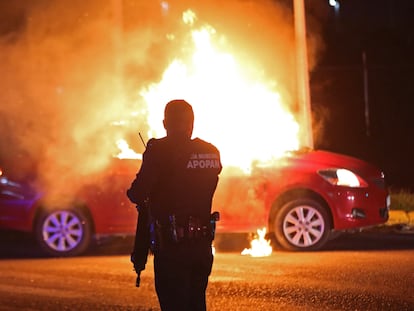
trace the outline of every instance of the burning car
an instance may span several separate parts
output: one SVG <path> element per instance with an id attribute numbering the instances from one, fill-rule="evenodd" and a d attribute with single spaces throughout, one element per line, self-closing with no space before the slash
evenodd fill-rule
<path id="1" fill-rule="evenodd" d="M 374 226 L 387 221 L 390 201 L 383 173 L 373 165 L 358 159 L 347 156 L 324 151 L 304 150 L 289 153 L 270 166 L 257 166 L 248 174 L 243 176 L 224 172 L 220 180 L 214 201 L 214 208 L 222 213 L 217 229 L 218 233 L 253 232 L 260 227 L 267 226 L 268 231 L 282 248 L 294 251 L 316 250 L 323 247 L 333 232 Z M 91 177 L 84 181 L 76 194 L 67 198 L 63 193 L 61 201 L 45 200 L 45 194 L 35 190 L 27 184 L 13 181 L 2 175 L 0 181 L 0 228 L 33 232 L 42 249 L 53 256 L 68 256 L 77 255 L 87 250 L 93 236 L 120 234 L 130 235 L 135 233 L 136 217 L 136 209 L 127 199 L 125 193 L 139 165 L 137 160 L 115 159 L 103 175 Z"/>
<path id="2" fill-rule="evenodd" d="M 347 156 L 325 151 L 302 150 L 289 153 L 280 159 L 270 167 L 257 167 L 247 179 L 233 178 L 225 180 L 227 193 L 219 193 L 220 199 L 227 203 L 230 208 L 223 208 L 222 221 L 219 225 L 223 231 L 237 231 L 254 232 L 257 228 L 266 224 L 270 235 L 275 238 L 275 242 L 284 249 L 295 251 L 316 250 L 321 249 L 335 232 L 358 229 L 377 225 L 387 221 L 390 199 L 382 171 L 367 162 Z M 235 199 L 229 196 L 237 193 L 237 201 L 240 205 L 230 203 Z"/>

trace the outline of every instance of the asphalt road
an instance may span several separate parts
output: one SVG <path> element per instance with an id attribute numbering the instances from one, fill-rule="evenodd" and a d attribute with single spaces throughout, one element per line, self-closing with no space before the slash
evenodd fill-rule
<path id="1" fill-rule="evenodd" d="M 331 242 L 325 250 L 319 252 L 297 253 L 274 251 L 270 257 L 256 258 L 240 255 L 233 243 L 231 252 L 217 251 L 212 274 L 207 292 L 208 310 L 215 310 L 414 310 L 414 235 L 377 232 L 343 236 Z M 108 244 L 94 247 L 86 256 L 65 259 L 45 258 L 38 254 L 29 237 L 21 236 L 7 236 L 3 234 L 0 239 L 0 310 L 159 310 L 153 284 L 152 259 L 143 273 L 140 289 L 134 287 L 135 277 L 129 262 L 130 239 L 117 239 Z"/>

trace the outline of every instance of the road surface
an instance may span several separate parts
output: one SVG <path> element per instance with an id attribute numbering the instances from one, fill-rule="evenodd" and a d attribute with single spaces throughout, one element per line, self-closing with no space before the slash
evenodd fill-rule
<path id="1" fill-rule="evenodd" d="M 377 310 L 414 310 L 414 235 L 402 235 L 378 233 L 365 233 L 345 236 L 331 242 L 323 252 L 295 253 L 276 251 L 269 257 L 257 258 L 242 255 L 238 252 L 217 252 L 207 294 L 208 310 Z M 131 240 L 120 240 L 94 249 L 84 256 L 73 258 L 45 258 L 36 254 L 30 240 L 3 238 L 0 253 L 0 310 L 159 310 L 153 284 L 152 259 L 143 273 L 140 289 L 134 287 L 135 277 L 128 256 Z"/>

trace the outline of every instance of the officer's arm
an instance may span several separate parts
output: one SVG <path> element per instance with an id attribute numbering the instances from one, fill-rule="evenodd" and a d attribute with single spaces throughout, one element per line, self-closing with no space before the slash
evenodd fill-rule
<path id="1" fill-rule="evenodd" d="M 138 206 L 143 206 L 145 201 L 148 197 L 155 183 L 158 178 L 159 172 L 159 166 L 156 154 L 152 141 L 150 140 L 146 149 L 143 155 L 143 159 L 141 167 L 130 187 L 127 191 L 127 195 L 130 200 Z"/>

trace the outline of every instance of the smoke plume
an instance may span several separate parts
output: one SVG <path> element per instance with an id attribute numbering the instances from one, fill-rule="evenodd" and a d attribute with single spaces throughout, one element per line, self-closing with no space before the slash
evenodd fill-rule
<path id="1" fill-rule="evenodd" d="M 253 64 L 265 68 L 263 74 L 279 82 L 286 96 L 293 104 L 294 78 L 294 55 L 293 19 L 291 10 L 274 1 L 137 1 L 107 1 L 93 0 L 85 1 L 45 0 L 29 1 L 0 1 L 0 86 L 0 136 L 0 165 L 7 174 L 19 178 L 31 179 L 39 186 L 49 191 L 59 191 L 79 184 L 79 177 L 103 171 L 117 152 L 116 141 L 121 138 L 126 139 L 137 152 L 142 152 L 143 148 L 137 138 L 138 129 L 143 133 L 148 133 L 146 102 L 140 97 L 140 90 L 152 83 L 156 83 L 169 63 L 175 58 L 189 52 L 180 45 L 186 34 L 181 18 L 182 12 L 190 8 L 197 13 L 199 23 L 208 23 L 225 36 L 229 49 L 244 54 Z M 316 55 L 318 50 L 317 37 L 309 47 L 310 55 Z"/>

